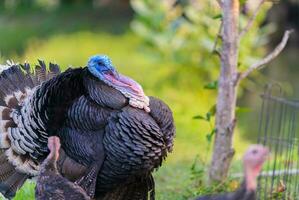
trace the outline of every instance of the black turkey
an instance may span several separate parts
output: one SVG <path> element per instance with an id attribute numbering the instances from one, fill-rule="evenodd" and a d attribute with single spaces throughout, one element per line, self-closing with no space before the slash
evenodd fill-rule
<path id="1" fill-rule="evenodd" d="M 175 130 L 172 113 L 168 106 L 160 100 L 153 97 L 148 98 L 144 93 L 142 87 L 133 80 L 118 73 L 107 56 L 95 56 L 89 59 L 87 67 L 70 69 L 61 74 L 58 65 L 50 63 L 48 71 L 43 60 L 32 70 L 27 62 L 23 65 L 11 63 L 2 67 L 2 71 L 0 75 L 0 160 L 0 191 L 6 197 L 11 198 L 26 179 L 38 175 L 40 164 L 46 157 L 48 153 L 47 142 L 49 136 L 57 136 L 61 139 L 62 155 L 58 163 L 58 168 L 62 175 L 77 183 L 84 188 L 89 196 L 100 199 L 121 190 L 131 189 L 137 182 L 140 187 L 140 192 L 136 187 L 132 195 L 143 193 L 143 200 L 149 195 L 154 200 L 154 183 L 151 173 L 161 165 L 162 161 L 172 149 Z M 148 192 L 143 192 L 145 187 Z"/>
<path id="2" fill-rule="evenodd" d="M 249 148 L 246 152 L 243 157 L 244 173 L 245 179 L 243 183 L 239 189 L 236 192 L 218 195 L 204 196 L 198 198 L 195 200 L 256 200 L 256 196 L 257 178 L 262 168 L 263 164 L 267 158 L 269 153 L 269 152 L 267 148 L 261 145 L 253 145 L 249 147 Z"/>
<path id="3" fill-rule="evenodd" d="M 60 200 L 90 200 L 89 196 L 85 192 L 82 188 L 75 184 L 71 182 L 67 179 L 61 176 L 57 168 L 57 161 L 59 157 L 60 141 L 57 136 L 52 136 L 48 138 L 48 147 L 50 152 L 46 159 L 42 162 L 40 169 L 40 173 L 37 180 L 35 192 L 35 200 L 47 200 L 51 199 Z"/>

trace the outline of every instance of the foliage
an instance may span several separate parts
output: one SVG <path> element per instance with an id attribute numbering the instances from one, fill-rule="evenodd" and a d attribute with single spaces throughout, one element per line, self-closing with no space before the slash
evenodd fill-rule
<path id="1" fill-rule="evenodd" d="M 199 156 L 197 156 L 194 161 L 194 162 L 191 167 L 191 179 L 193 180 L 193 184 L 194 190 L 189 192 L 192 193 L 192 196 L 197 196 L 214 194 L 226 192 L 231 192 L 237 190 L 240 185 L 242 180 L 238 178 L 229 178 L 224 182 L 211 184 L 211 185 L 206 184 L 206 181 L 207 177 L 205 176 L 206 172 L 206 168 L 205 166 L 207 165 L 206 160 L 202 160 Z"/>
<path id="2" fill-rule="evenodd" d="M 209 81 L 203 88 L 214 91 L 218 87 L 219 61 L 219 56 L 221 41 L 221 9 L 216 1 L 183 1 L 163 0 L 158 3 L 148 0 L 131 0 L 132 6 L 136 13 L 135 18 L 131 25 L 133 30 L 144 39 L 145 43 L 152 54 L 158 57 L 162 60 L 171 60 L 184 66 L 196 66 L 200 72 L 204 71 L 207 75 L 205 81 Z M 268 25 L 262 26 L 269 4 L 262 9 L 249 33 L 241 41 L 239 51 L 239 60 L 238 67 L 241 71 L 257 60 L 255 59 L 263 53 L 262 47 L 267 41 L 267 37 L 272 27 Z M 206 140 L 209 146 L 215 133 L 215 129 L 211 121 L 212 114 L 209 110 L 205 115 L 197 115 L 193 118 L 210 123 L 210 130 L 206 135 Z M 242 0 L 241 4 L 245 10 L 240 19 L 241 21 L 240 27 L 244 27 L 253 11 L 248 8 L 246 2 Z M 204 171 L 204 168 L 194 172 L 202 175 Z M 201 164 L 206 166 L 207 158 Z M 240 107 L 239 112 L 246 110 Z M 195 168 L 191 169 L 193 173 Z M 200 182 L 203 179 L 199 178 Z"/>
<path id="3" fill-rule="evenodd" d="M 210 148 L 212 141 L 212 139 L 214 135 L 216 132 L 216 130 L 214 126 L 214 121 L 213 119 L 216 113 L 216 104 L 214 104 L 205 115 L 206 116 L 198 115 L 194 116 L 193 119 L 201 120 L 209 123 L 210 129 L 208 133 L 206 134 L 206 138 L 208 145 L 209 149 Z"/>
<path id="4" fill-rule="evenodd" d="M 215 33 L 218 29 L 219 21 L 210 16 L 217 16 L 217 12 L 213 10 L 212 6 L 205 7 L 208 9 L 202 9 L 200 13 L 195 10 L 191 4 L 183 7 L 181 4 L 174 5 L 175 1 L 166 0 L 160 1 L 160 3 L 148 0 L 135 0 L 131 1 L 133 9 L 136 13 L 135 19 L 132 23 L 132 29 L 145 40 L 147 44 L 155 50 L 156 56 L 160 56 L 162 59 L 169 60 L 189 66 L 200 66 L 207 70 L 215 69 L 219 64 L 218 59 L 206 59 L 211 56 L 214 43 Z M 214 27 L 210 25 L 214 23 Z M 211 4 L 208 1 L 207 4 Z"/>
<path id="5" fill-rule="evenodd" d="M 63 7 L 53 11 L 45 11 L 41 9 L 28 9 L 18 8 L 12 11 L 8 10 L 1 12 L 0 19 L 0 55 L 5 56 L 17 54 L 18 56 L 23 52 L 25 47 L 31 45 L 32 40 L 49 38 L 54 35 L 66 34 L 74 32 L 85 31 L 99 32 L 100 31 L 112 34 L 120 34 L 127 30 L 128 24 L 130 19 L 126 17 L 126 13 L 120 13 L 119 18 L 115 19 L 113 12 L 119 12 L 119 8 L 100 8 L 91 10 L 89 6 L 75 6 L 71 7 L 67 7 L 67 9 Z M 80 12 L 80 16 L 76 14 Z"/>
<path id="6" fill-rule="evenodd" d="M 59 6 L 60 5 L 81 4 L 79 5 L 86 4 L 91 4 L 97 1 L 95 0 L 1 0 L 0 3 L 0 7 L 2 7 L 8 9 L 14 9 L 18 7 L 26 8 L 41 7 L 42 7 L 46 9 L 52 9 Z"/>
<path id="7" fill-rule="evenodd" d="M 208 71 L 213 82 L 218 76 L 219 63 L 218 54 L 218 50 L 216 43 L 216 39 L 219 33 L 219 29 L 221 22 L 221 11 L 216 0 L 214 1 L 205 0 L 201 1 L 193 1 L 189 0 L 183 1 L 165 0 L 158 1 L 142 0 L 132 0 L 131 3 L 133 8 L 136 13 L 135 19 L 131 24 L 132 30 L 144 39 L 146 45 L 151 49 L 153 54 L 163 59 L 172 61 L 183 64 L 185 66 L 196 66 Z M 264 20 L 269 5 L 264 7 L 258 16 L 255 24 L 245 38 L 241 41 L 240 48 L 240 59 L 239 68 L 245 68 L 255 61 L 257 57 L 264 51 L 261 46 L 268 42 L 267 37 L 272 29 L 270 25 L 260 26 Z M 246 13 L 241 16 L 241 27 L 244 27 L 250 15 Z M 218 37 L 217 44 L 221 42 Z"/>
<path id="8" fill-rule="evenodd" d="M 135 18 L 131 24 L 133 31 L 143 38 L 145 45 L 151 54 L 163 60 L 179 63 L 183 66 L 190 67 L 197 67 L 199 72 L 204 78 L 204 89 L 211 90 L 206 92 L 206 96 L 214 92 L 214 97 L 218 88 L 219 62 L 219 55 L 221 40 L 219 37 L 219 29 L 221 22 L 222 15 L 217 1 L 192 1 L 188 0 L 184 1 L 164 0 L 157 2 L 146 0 L 131 0 L 132 7 L 136 13 Z M 264 52 L 263 45 L 268 42 L 267 37 L 273 29 L 272 25 L 265 25 L 261 26 L 265 18 L 266 12 L 270 4 L 262 8 L 258 15 L 255 23 L 246 37 L 241 40 L 239 56 L 240 57 L 239 68 L 244 69 L 254 62 Z M 250 9 L 245 13 L 240 16 L 240 26 L 244 28 L 252 13 Z M 210 143 L 214 134 L 215 129 L 210 120 L 203 121 L 209 121 L 210 127 L 210 131 L 206 134 L 207 142 Z M 208 109 L 205 116 L 199 115 L 195 116 L 199 119 L 205 119 L 210 118 Z M 246 109 L 239 107 L 237 113 L 245 112 Z M 249 85 L 243 85 L 239 92 L 242 97 L 244 87 Z M 246 6 L 245 2 L 241 2 L 243 6 Z M 210 98 L 213 103 L 215 99 Z M 199 86 L 203 83 L 198 83 Z"/>

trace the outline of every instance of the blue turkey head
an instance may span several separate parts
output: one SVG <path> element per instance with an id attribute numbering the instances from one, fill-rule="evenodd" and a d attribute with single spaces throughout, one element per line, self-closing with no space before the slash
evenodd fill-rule
<path id="1" fill-rule="evenodd" d="M 104 55 L 95 55 L 90 58 L 88 62 L 88 68 L 91 73 L 96 77 L 104 81 L 105 79 L 105 74 L 109 74 L 113 75 L 118 76 L 118 75 L 113 65 L 111 60 L 108 56 Z"/>
<path id="2" fill-rule="evenodd" d="M 88 69 L 91 73 L 91 74 L 105 83 L 110 86 L 121 92 L 125 96 L 129 99 L 129 103 L 134 107 L 137 107 L 145 110 L 149 113 L 149 98 L 145 95 L 141 86 L 135 81 L 128 77 L 118 73 L 113 65 L 111 60 L 108 56 L 104 55 L 95 55 L 90 58 L 87 65 Z"/>

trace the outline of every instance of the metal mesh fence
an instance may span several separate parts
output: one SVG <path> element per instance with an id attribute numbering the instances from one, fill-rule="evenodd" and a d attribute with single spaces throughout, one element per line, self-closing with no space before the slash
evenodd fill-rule
<path id="1" fill-rule="evenodd" d="M 298 114 L 299 108 L 299 101 L 289 99 L 285 98 L 282 89 L 277 85 L 266 86 L 262 99 L 263 100 L 259 124 L 259 131 L 258 142 L 269 147 L 271 151 L 271 158 L 266 164 L 264 170 L 261 174 L 258 181 L 258 199 L 264 200 L 265 199 L 269 200 L 273 199 L 286 200 L 299 200 L 299 160 L 298 156 L 299 150 L 299 118 Z"/>

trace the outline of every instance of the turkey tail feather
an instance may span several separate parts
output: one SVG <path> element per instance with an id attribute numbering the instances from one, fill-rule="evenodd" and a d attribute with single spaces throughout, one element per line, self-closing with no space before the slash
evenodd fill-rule
<path id="1" fill-rule="evenodd" d="M 39 83 L 41 83 L 47 80 L 47 71 L 45 62 L 41 60 L 38 60 L 39 64 L 38 66 L 37 64 L 35 69 L 36 75 L 38 79 Z"/>
<path id="2" fill-rule="evenodd" d="M 0 156 L 0 191 L 6 198 L 10 199 L 15 196 L 17 190 L 24 184 L 26 180 L 29 176 L 27 175 L 16 171 L 15 167 L 12 164 L 8 163 L 7 159 L 4 153 L 2 152 Z"/>
<path id="3" fill-rule="evenodd" d="M 43 61 L 39 60 L 39 64 L 31 71 L 30 65 L 27 63 L 21 65 L 10 62 L 6 65 L 0 65 L 0 192 L 7 198 L 12 198 L 16 192 L 24 183 L 28 177 L 37 173 L 38 169 L 37 163 L 28 157 L 28 153 L 34 153 L 31 146 L 35 143 L 31 136 L 30 138 L 27 132 L 23 132 L 17 128 L 19 121 L 15 113 L 20 113 L 25 101 L 28 96 L 30 96 L 35 89 L 35 87 L 59 74 L 60 72 L 58 65 L 50 64 L 48 72 L 46 68 L 46 65 Z"/>
<path id="4" fill-rule="evenodd" d="M 26 92 L 26 88 L 32 88 L 60 74 L 60 70 L 58 65 L 51 63 L 49 65 L 49 69 L 48 71 L 44 61 L 38 60 L 39 65 L 36 65 L 33 69 L 33 73 L 31 73 L 31 68 L 29 64 L 30 63 L 18 64 L 9 63 L 5 65 L 0 65 L 0 98 L 3 99 L 3 95 L 9 95 L 15 92 L 19 91 Z"/>
<path id="5" fill-rule="evenodd" d="M 47 79 L 51 79 L 57 75 L 61 73 L 59 66 L 56 64 L 54 64 L 50 62 L 49 65 L 49 72 L 47 78 Z"/>

